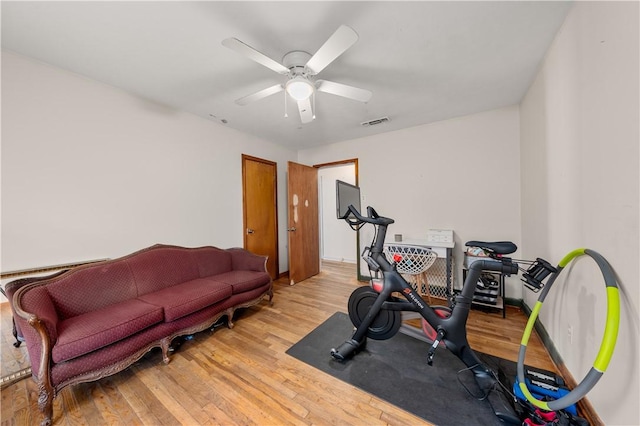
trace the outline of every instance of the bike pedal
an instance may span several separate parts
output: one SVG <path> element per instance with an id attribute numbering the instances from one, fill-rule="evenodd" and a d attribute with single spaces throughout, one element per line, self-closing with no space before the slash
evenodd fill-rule
<path id="1" fill-rule="evenodd" d="M 444 338 L 444 332 L 443 330 L 439 330 L 436 338 L 433 342 L 427 354 L 427 364 L 430 366 L 434 365 L 433 364 L 433 360 L 435 353 L 435 351 L 439 345 L 441 340 Z"/>
<path id="2" fill-rule="evenodd" d="M 433 364 L 433 360 L 435 352 L 430 350 L 427 355 L 427 364 L 430 366 L 434 365 Z"/>

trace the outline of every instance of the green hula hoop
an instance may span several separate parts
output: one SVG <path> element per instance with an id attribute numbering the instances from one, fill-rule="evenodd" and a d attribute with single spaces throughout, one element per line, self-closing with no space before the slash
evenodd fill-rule
<path id="1" fill-rule="evenodd" d="M 529 402 L 536 407 L 548 411 L 555 411 L 563 409 L 577 402 L 589 392 L 605 372 L 611 359 L 617 339 L 620 314 L 619 291 L 615 276 L 610 266 L 603 256 L 593 250 L 581 248 L 572 251 L 563 258 L 558 265 L 558 271 L 550 276 L 548 283 L 543 289 L 532 311 L 522 337 L 517 364 L 517 375 L 520 389 Z M 604 278 L 607 294 L 607 313 L 605 329 L 600 348 L 592 367 L 583 380 L 572 390 L 566 395 L 559 399 L 552 401 L 542 401 L 535 398 L 529 391 L 525 383 L 524 364 L 526 347 L 543 302 L 551 287 L 560 273 L 573 259 L 583 255 L 589 255 L 598 265 Z"/>

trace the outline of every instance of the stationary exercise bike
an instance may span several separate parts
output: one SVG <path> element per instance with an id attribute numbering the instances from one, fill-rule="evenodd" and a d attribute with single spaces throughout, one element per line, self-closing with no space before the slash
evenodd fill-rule
<path id="1" fill-rule="evenodd" d="M 520 418 L 516 415 L 506 397 L 500 392 L 498 381 L 494 372 L 481 362 L 467 341 L 466 324 L 477 282 L 483 271 L 493 271 L 508 275 L 518 273 L 518 265 L 505 255 L 515 252 L 517 248 L 512 242 L 471 242 L 472 246 L 480 247 L 493 257 L 489 259 L 476 261 L 470 267 L 462 291 L 454 298 L 452 306 L 429 306 L 396 269 L 395 262 L 390 263 L 383 252 L 387 228 L 395 220 L 381 216 L 371 207 L 367 207 L 367 216 L 362 216 L 353 203 L 359 206 L 359 192 L 355 186 L 338 181 L 338 217 L 345 220 L 355 231 L 366 224 L 374 225 L 376 230 L 370 247 L 365 248 L 363 256 L 373 275 L 382 274 L 382 279 L 373 279 L 371 287 L 359 287 L 351 294 L 348 304 L 349 316 L 356 329 L 352 336 L 336 348 L 331 350 L 331 356 L 338 361 L 344 361 L 364 347 L 367 339 L 384 340 L 391 338 L 398 332 L 402 323 L 401 311 L 418 312 L 437 334 L 427 354 L 427 364 L 432 364 L 436 350 L 442 343 L 471 370 L 482 393 L 490 402 L 496 414 L 504 423 L 521 424 Z M 344 208 L 349 199 L 354 202 Z"/>
<path id="2" fill-rule="evenodd" d="M 518 388 L 532 406 L 547 411 L 561 410 L 580 400 L 597 382 L 606 370 L 612 356 L 617 337 L 620 312 L 617 280 L 612 269 L 604 257 L 591 249 L 576 249 L 563 258 L 556 268 L 540 257 L 535 262 L 525 261 L 530 267 L 522 274 L 525 285 L 535 292 L 542 291 L 523 334 L 517 366 Z M 376 230 L 370 247 L 366 247 L 363 253 L 372 275 L 371 286 L 360 287 L 353 291 L 348 302 L 349 317 L 356 329 L 352 336 L 336 348 L 331 349 L 331 355 L 335 360 L 344 361 L 366 346 L 366 339 L 385 340 L 391 338 L 399 331 L 402 324 L 401 312 L 417 312 L 423 319 L 423 328 L 428 341 L 432 342 L 427 354 L 427 363 L 431 366 L 437 348 L 442 345 L 459 358 L 473 374 L 482 394 L 481 398 L 487 398 L 498 419 L 507 424 L 523 424 L 510 401 L 502 391 L 497 375 L 479 359 L 467 341 L 466 324 L 477 283 L 483 271 L 498 272 L 504 275 L 517 274 L 520 268 L 517 263 L 507 256 L 517 250 L 516 245 L 508 241 L 496 242 L 470 241 L 465 245 L 480 248 L 488 255 L 488 259 L 475 261 L 470 266 L 462 289 L 451 301 L 450 306 L 430 306 L 402 276 L 397 270 L 398 259 L 388 260 L 384 253 L 384 243 L 388 226 L 394 223 L 393 219 L 381 216 L 371 207 L 367 207 L 367 217 L 360 214 L 360 192 L 359 187 L 337 180 L 337 217 L 346 221 L 352 229 L 357 230 L 366 224 L 373 224 Z M 571 261 L 583 255 L 590 257 L 597 263 L 603 275 L 607 292 L 607 320 L 600 350 L 592 368 L 582 381 L 568 394 L 552 402 L 540 400 L 528 390 L 524 373 L 524 362 L 527 343 L 542 304 L 556 278 Z"/>

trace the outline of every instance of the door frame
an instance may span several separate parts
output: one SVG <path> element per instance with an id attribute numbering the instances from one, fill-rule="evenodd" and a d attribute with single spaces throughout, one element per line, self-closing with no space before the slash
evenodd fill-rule
<path id="1" fill-rule="evenodd" d="M 318 169 L 322 168 L 348 164 L 354 164 L 355 182 L 356 186 L 359 186 L 359 171 L 358 158 L 352 158 L 348 159 L 325 163 L 316 164 L 312 166 Z M 369 278 L 362 275 L 360 269 L 361 265 L 360 246 L 360 234 L 359 229 L 356 233 L 356 248 L 355 246 L 356 254 L 357 276 L 358 281 L 365 281 Z"/>
<path id="2" fill-rule="evenodd" d="M 278 198 L 277 194 L 278 190 L 277 173 L 277 162 L 272 161 L 252 156 L 246 154 L 242 154 L 242 194 L 243 216 L 243 247 L 247 249 L 247 240 L 248 236 L 247 231 L 248 226 L 247 225 L 246 190 L 246 174 L 245 161 L 253 161 L 274 166 L 274 194 L 273 205 L 275 213 L 274 215 L 275 237 L 275 275 L 277 280 L 280 276 L 279 271 L 279 250 L 278 215 Z"/>

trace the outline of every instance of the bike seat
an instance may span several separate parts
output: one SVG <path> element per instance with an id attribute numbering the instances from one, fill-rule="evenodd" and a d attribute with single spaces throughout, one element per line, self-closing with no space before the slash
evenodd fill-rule
<path id="1" fill-rule="evenodd" d="M 513 243 L 509 241 L 490 242 L 476 241 L 469 241 L 464 245 L 471 247 L 477 247 L 494 254 L 503 255 L 511 254 L 517 250 L 517 246 Z"/>

